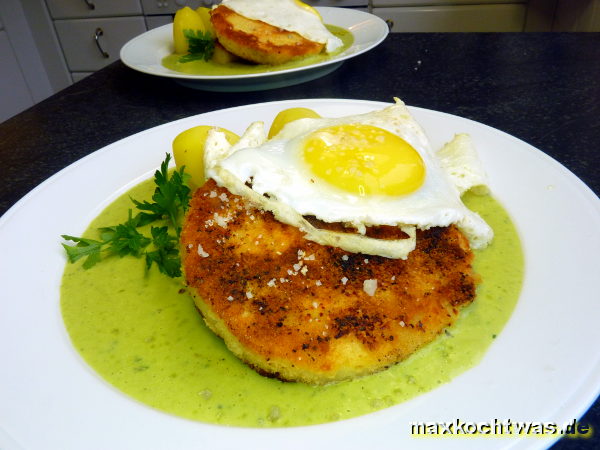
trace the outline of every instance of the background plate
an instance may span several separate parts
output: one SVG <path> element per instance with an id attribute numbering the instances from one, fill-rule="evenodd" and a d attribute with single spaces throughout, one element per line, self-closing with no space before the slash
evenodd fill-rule
<path id="1" fill-rule="evenodd" d="M 171 147 L 171 141 L 179 132 L 199 124 L 222 126 L 240 134 L 251 119 L 269 123 L 279 110 L 294 106 L 312 107 L 323 116 L 338 116 L 366 112 L 386 105 L 378 102 L 326 99 L 258 104 L 202 114 L 153 128 L 116 142 L 84 158 L 51 177 L 20 200 L 0 220 L 0 449 L 170 449 L 227 448 L 302 449 L 322 447 L 351 449 L 380 448 L 477 448 L 541 448 L 549 446 L 553 438 L 452 438 L 422 439 L 411 437 L 410 422 L 459 420 L 470 422 L 501 420 L 555 422 L 561 425 L 580 416 L 599 393 L 600 383 L 600 354 L 589 352 L 587 343 L 600 341 L 600 310 L 597 306 L 597 256 L 600 252 L 600 201 L 578 178 L 554 160 L 520 140 L 482 124 L 451 115 L 418 108 L 410 108 L 416 119 L 422 124 L 436 149 L 458 132 L 470 132 L 490 177 L 491 190 L 509 211 L 521 235 L 526 261 L 523 291 L 513 315 L 479 365 L 437 389 L 405 403 L 355 419 L 309 427 L 274 429 L 249 429 L 209 425 L 168 415 L 136 402 L 109 385 L 85 364 L 72 346 L 62 322 L 59 306 L 59 287 L 65 259 L 58 235 L 66 233 L 78 235 L 110 201 L 153 173 Z"/>
<path id="2" fill-rule="evenodd" d="M 389 31 L 386 23 L 378 17 L 368 13 L 351 9 L 327 7 L 317 8 L 326 23 L 349 29 L 354 37 L 354 44 L 345 51 L 326 61 L 311 65 L 273 72 L 240 75 L 220 76 L 191 75 L 168 69 L 161 64 L 162 59 L 173 51 L 172 36 L 172 24 L 168 24 L 147 32 L 129 41 L 121 50 L 120 56 L 123 63 L 133 69 L 144 73 L 171 78 L 186 86 L 202 90 L 239 92 L 270 89 L 302 83 L 324 76 L 339 67 L 343 61 L 372 49 L 384 40 Z"/>

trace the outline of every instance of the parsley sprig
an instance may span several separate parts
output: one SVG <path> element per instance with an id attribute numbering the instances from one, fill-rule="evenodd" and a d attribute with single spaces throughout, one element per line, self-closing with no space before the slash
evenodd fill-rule
<path id="1" fill-rule="evenodd" d="M 146 266 L 149 270 L 153 262 L 157 264 L 159 271 L 171 277 L 177 277 L 181 275 L 181 266 L 178 247 L 178 239 L 168 233 L 168 227 L 151 227 L 152 241 L 156 250 L 150 252 L 146 252 Z"/>
<path id="2" fill-rule="evenodd" d="M 215 41 L 210 32 L 206 31 L 188 29 L 184 29 L 183 33 L 188 42 L 188 54 L 185 55 L 179 58 L 179 63 L 186 63 L 192 61 L 204 59 L 206 62 L 211 58 L 214 52 L 215 45 Z"/>
<path id="3" fill-rule="evenodd" d="M 184 173 L 183 166 L 180 170 L 174 171 L 170 177 L 168 171 L 168 165 L 170 160 L 170 156 L 168 153 L 166 159 L 161 163 L 160 170 L 155 171 L 154 180 L 156 187 L 155 191 L 152 197 L 153 203 L 147 201 L 141 202 L 131 199 L 137 208 L 141 211 L 140 216 L 140 226 L 145 225 L 166 217 L 174 228 L 178 236 L 180 232 L 179 217 L 181 212 L 187 211 L 190 195 L 190 189 L 185 182 L 190 178 L 188 174 Z"/>
<path id="4" fill-rule="evenodd" d="M 147 270 L 155 263 L 159 271 L 171 277 L 177 277 L 181 275 L 178 241 L 181 230 L 180 219 L 188 208 L 191 192 L 187 184 L 189 175 L 184 172 L 184 166 L 170 174 L 168 168 L 171 156 L 167 154 L 159 169 L 154 175 L 155 190 L 152 197 L 152 202 L 132 200 L 139 212 L 134 216 L 130 208 L 126 222 L 114 226 L 98 228 L 99 240 L 67 235 L 60 236 L 65 240 L 74 242 L 75 245 L 62 244 L 67 254 L 68 260 L 73 263 L 84 257 L 83 268 L 89 269 L 102 260 L 103 256 L 116 255 L 120 257 L 131 255 L 135 257 L 145 256 Z M 150 227 L 150 238 L 137 229 L 160 220 L 167 222 L 167 226 Z M 152 243 L 153 251 L 145 250 Z M 175 234 L 169 234 L 170 229 Z"/>

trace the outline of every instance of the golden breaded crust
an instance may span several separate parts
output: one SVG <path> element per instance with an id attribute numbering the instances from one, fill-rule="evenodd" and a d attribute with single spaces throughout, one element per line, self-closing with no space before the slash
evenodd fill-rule
<path id="1" fill-rule="evenodd" d="M 194 193 L 181 236 L 182 261 L 186 282 L 208 326 L 223 339 L 233 353 L 263 374 L 283 379 L 322 384 L 372 373 L 402 360 L 433 339 L 456 320 L 460 308 L 474 300 L 476 282 L 471 270 L 472 255 L 467 240 L 456 227 L 434 228 L 417 234 L 417 247 L 405 261 L 345 252 L 337 248 L 327 247 L 305 240 L 298 229 L 276 221 L 270 213 L 257 210 L 210 180 Z M 390 237 L 392 226 L 379 231 L 380 237 Z M 364 288 L 374 284 L 378 284 L 372 296 Z"/>
<path id="2" fill-rule="evenodd" d="M 317 43 L 306 39 L 298 34 L 278 28 L 258 20 L 253 20 L 240 15 L 228 8 L 221 5 L 211 11 L 211 22 L 214 28 L 219 43 L 230 52 L 246 60 L 261 64 L 278 65 L 294 59 L 320 53 L 324 49 L 324 44 Z"/>

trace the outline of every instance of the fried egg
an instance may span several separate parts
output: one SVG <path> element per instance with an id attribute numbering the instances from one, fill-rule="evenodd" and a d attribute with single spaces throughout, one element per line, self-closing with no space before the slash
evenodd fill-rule
<path id="1" fill-rule="evenodd" d="M 243 195 L 273 212 L 280 221 L 297 226 L 306 232 L 306 237 L 322 244 L 340 247 L 346 250 L 395 258 L 405 258 L 414 248 L 415 228 L 425 230 L 435 226 L 445 227 L 455 223 L 467 237 L 473 249 L 485 247 L 492 240 L 493 232 L 485 221 L 461 202 L 461 194 L 472 187 L 486 186 L 486 178 L 472 146 L 464 135 L 445 146 L 440 156 L 433 152 L 425 134 L 401 101 L 397 99 L 395 104 L 378 111 L 338 118 L 304 118 L 286 124 L 280 132 L 270 140 L 266 139 L 264 126 L 260 121 L 250 125 L 237 144 L 231 146 L 219 131 L 210 131 L 205 148 L 206 175 L 238 195 Z M 368 226 L 398 226 L 410 237 L 393 241 L 382 241 L 364 236 Z M 317 229 L 305 220 L 308 215 L 329 223 L 342 223 L 354 229 L 354 234 L 329 232 Z"/>
<path id="2" fill-rule="evenodd" d="M 327 53 L 331 53 L 343 45 L 342 41 L 330 32 L 323 23 L 319 14 L 312 8 L 297 0 L 223 0 L 220 4 L 249 19 L 258 20 L 285 30 L 292 31 L 311 41 L 324 44 Z"/>

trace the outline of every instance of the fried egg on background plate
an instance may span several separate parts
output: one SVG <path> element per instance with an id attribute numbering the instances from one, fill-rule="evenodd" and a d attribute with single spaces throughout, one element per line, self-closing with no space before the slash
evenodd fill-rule
<path id="1" fill-rule="evenodd" d="M 405 259 L 415 246 L 415 228 L 426 229 L 456 224 L 469 240 L 472 248 L 484 248 L 491 240 L 494 232 L 481 217 L 467 208 L 461 200 L 461 193 L 475 187 L 485 194 L 486 176 L 468 135 L 459 135 L 438 152 L 433 152 L 425 134 L 400 100 L 396 99 L 396 103 L 382 110 L 338 118 L 305 118 L 288 123 L 273 139 L 267 140 L 263 122 L 252 123 L 236 144 L 230 146 L 223 133 L 213 130 L 209 133 L 205 148 L 206 175 L 235 194 L 244 196 L 265 209 L 272 211 L 278 220 L 296 226 L 306 233 L 306 238 L 324 245 L 332 245 L 349 251 Z M 364 236 L 367 227 L 381 225 L 398 226 L 408 235 L 408 239 L 380 240 Z M 329 232 L 315 227 L 303 217 L 312 216 L 327 223 L 344 223 L 358 233 Z"/>
<path id="2" fill-rule="evenodd" d="M 342 41 L 327 30 L 318 12 L 311 7 L 298 0 L 223 0 L 220 4 L 247 18 L 261 21 L 288 31 L 292 31 L 311 41 L 325 44 L 326 53 L 331 53 L 343 45 Z"/>

